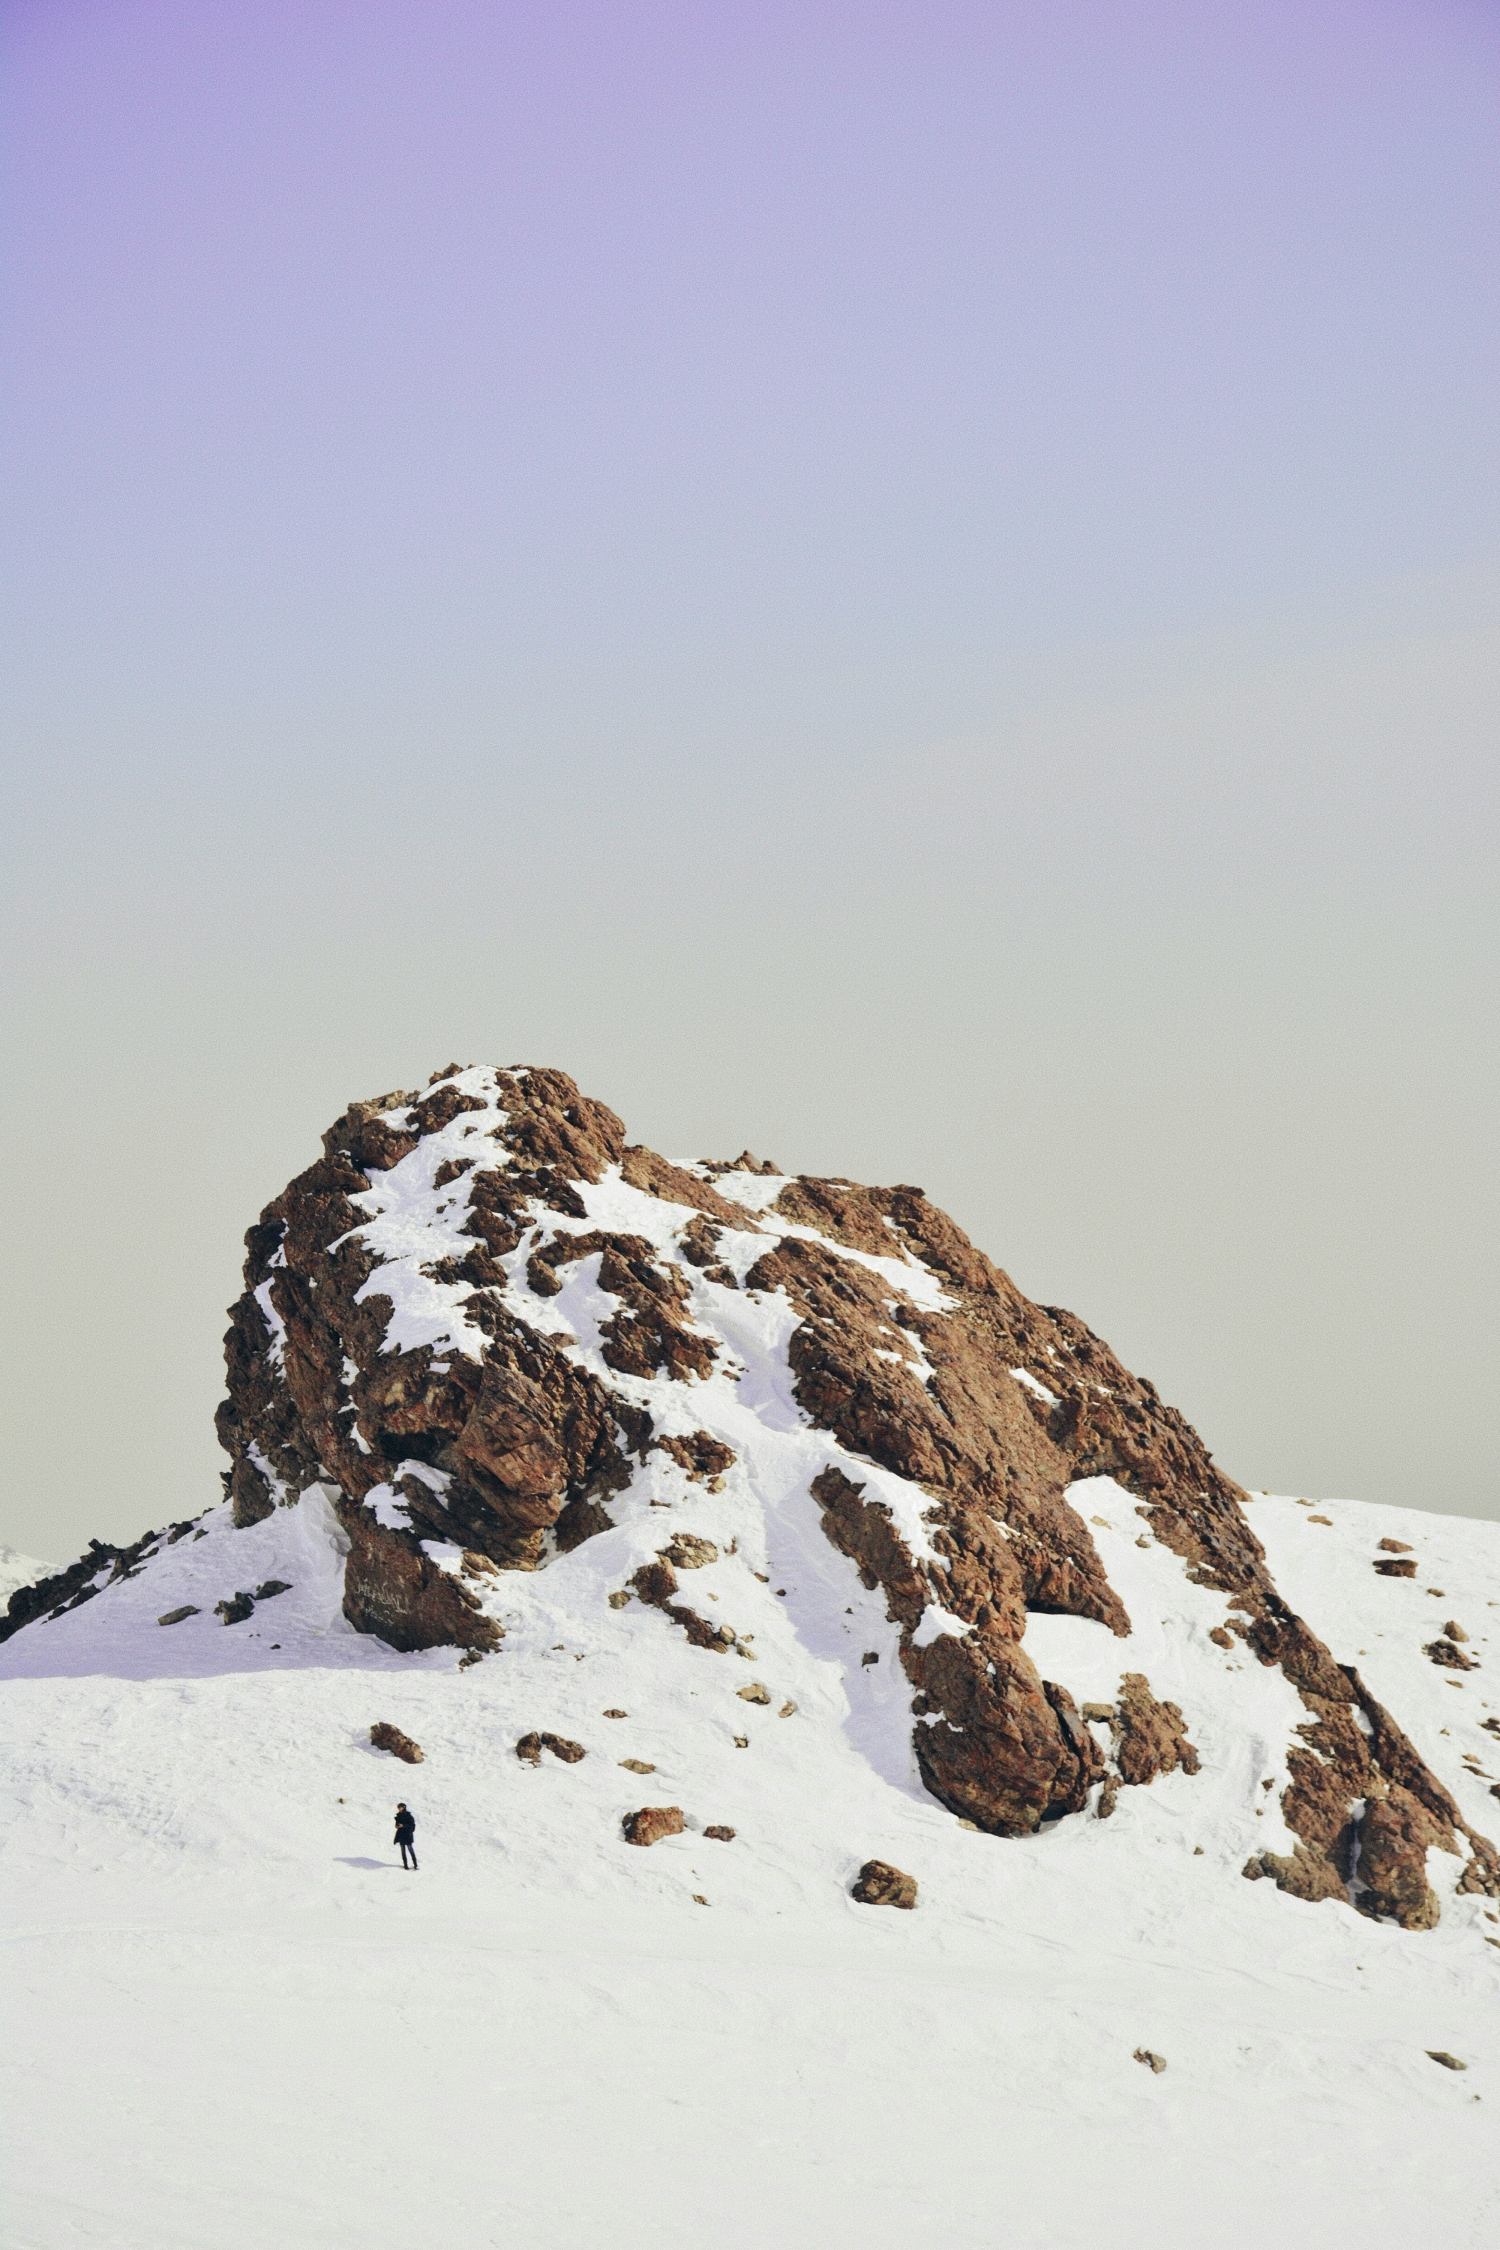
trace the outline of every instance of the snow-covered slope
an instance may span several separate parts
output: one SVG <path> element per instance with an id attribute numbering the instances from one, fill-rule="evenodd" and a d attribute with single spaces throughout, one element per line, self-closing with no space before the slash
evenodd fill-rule
<path id="1" fill-rule="evenodd" d="M 1458 1888 L 1475 1837 L 1500 1822 L 1500 1528 L 1419 1513 L 1255 1496 L 1243 1502 L 1286 1617 L 1308 1620 L 1378 1714 L 1398 1713 L 1412 1778 L 1459 1822 L 1424 1850 L 1436 1927 L 1371 1918 L 1359 1879 L 1312 1904 L 1242 1871 L 1297 1852 L 1295 1763 L 1321 1716 L 1251 1622 L 1178 1530 L 1167 1488 L 1076 1476 L 1054 1516 L 1022 1492 L 1009 1537 L 1036 1541 L 1029 1582 L 1077 1605 L 1023 1608 L 1022 1715 L 1030 1676 L 1067 1685 L 1091 1735 L 1081 1807 L 1020 1834 L 984 1833 L 932 1792 L 922 1748 L 932 1649 L 1006 1646 L 973 1592 L 949 1486 L 903 1476 L 809 1410 L 837 1342 L 828 1317 L 748 1278 L 775 1242 L 848 1261 L 925 1327 L 891 1319 L 887 1365 L 928 1399 L 962 1284 L 899 1239 L 890 1261 L 802 1221 L 780 1175 L 699 1169 L 772 1235 L 713 1225 L 720 1280 L 693 1281 L 680 1318 L 715 1348 L 702 1373 L 623 1373 L 619 1292 L 600 1288 L 607 1246 L 526 1282 L 542 1236 L 529 1229 L 491 1287 L 637 1421 L 626 1477 L 595 1478 L 570 1547 L 546 1531 L 527 1568 L 485 1569 L 411 1520 L 461 1469 L 391 1448 L 362 1498 L 329 1473 L 294 1488 L 263 1449 L 284 1505 L 226 1503 L 100 1564 L 2 1647 L 8 2245 L 362 2245 L 389 2233 L 436 2247 L 677 2243 L 1132 2245 L 1494 2238 L 1500 1911 L 1484 1888 Z M 400 1344 L 344 1379 L 369 1446 L 400 1355 L 452 1346 L 475 1287 L 431 1276 L 434 1181 L 462 1111 L 362 1191 Z M 373 1565 L 438 1572 L 491 1632 L 402 1652 L 349 1620 L 348 1562 L 362 1540 Z M 687 1213 L 626 1156 L 547 1226 L 557 1235 L 637 1237 L 679 1262 Z M 812 1488 L 831 1467 L 885 1503 L 901 1554 L 861 1548 Z M 854 1878 L 874 1858 L 917 1879 L 913 1913 L 858 1903 Z M 304 1429 L 321 1398 L 269 1285 L 266 1350 L 292 1362 Z M 640 1849 L 624 1825 L 642 1807 L 678 1808 L 683 1830 Z M 417 1813 L 420 1873 L 400 1870 L 389 1824 L 398 1797 Z M 1131 1678 L 1148 1683 L 1153 1758 L 1130 1733 Z M 382 1720 L 422 1747 L 410 1766 L 371 1745 Z M 1040 1360 L 1027 1370 L 1051 1421 L 1066 1380 Z M 1027 1419 L 1006 1442 L 1038 1478 Z M 928 1592 L 898 1615 L 913 1564 Z M 988 1747 L 975 1802 L 996 1802 Z M 822 1321 L 816 1363 L 795 1339 Z M 1065 1536 L 1072 1577 L 1042 1547 Z"/>
<path id="2" fill-rule="evenodd" d="M 1218 2242 L 1484 2243 L 1494 2238 L 1500 1924 L 1487 1898 L 1446 1899 L 1440 1927 L 1416 1935 L 1238 1877 L 1248 1851 L 1279 1830 L 1273 1779 L 1287 1738 L 1286 1682 L 1205 1639 L 1213 1604 L 1165 1547 L 1136 1548 L 1130 1499 L 1102 1481 L 1073 1496 L 1097 1516 L 1136 1623 L 1123 1645 L 1090 1620 L 1036 1618 L 1030 1626 L 1102 1696 L 1134 1665 L 1187 1713 L 1203 1765 L 1121 1793 L 1112 1822 L 1062 1821 L 1019 1843 L 963 1829 L 919 1787 L 892 1721 L 888 1626 L 849 1562 L 806 1541 L 764 1555 L 789 1597 L 759 1625 L 754 1663 L 675 1647 L 667 1619 L 609 1610 L 611 1533 L 507 1587 L 504 1653 L 462 1670 L 456 1650 L 396 1654 L 342 1619 L 340 1525 L 317 1497 L 239 1533 L 221 1509 L 131 1584 L 3 1647 L 7 2245 L 312 2250 L 403 2234 L 443 2250 L 502 2244 L 754 2243 L 1124 2245 Z M 1338 1654 L 1361 1650 L 1443 1780 L 1481 1815 L 1500 1744 L 1490 1732 L 1500 1532 L 1475 1522 L 1339 1504 L 1324 1529 L 1294 1500 L 1258 1500 L 1255 1517 L 1279 1570 L 1328 1602 Z M 759 1618 L 758 1554 L 742 1550 L 697 1574 L 703 1606 Z M 856 1905 L 850 1879 L 874 1855 L 918 1877 L 915 1913 Z M 1420 1653 L 1435 1610 L 1465 1617 L 1482 1668 L 1453 1680 Z M 679 1490 L 664 1520 L 728 1545 L 739 1520 L 731 1497 Z M 643 1850 L 622 1841 L 621 1816 L 647 1803 L 680 1805 L 687 1829 Z M 1367 1557 L 1377 1534 L 1411 1540 L 1423 1571 L 1410 1585 L 1376 1578 Z M 278 1575 L 294 1582 L 235 1628 L 211 1616 L 222 1593 Z M 389 1825 L 398 1796 L 418 1814 L 421 1873 L 400 1872 Z M 514 1744 L 535 1730 L 583 1744 L 580 1763 L 519 1761 Z M 425 1752 L 413 1767 L 370 1748 L 373 1721 L 399 1725 Z M 832 1581 L 821 1637 L 797 1629 L 819 1571 Z M 164 1629 L 155 1615 L 192 1601 L 200 1614 Z M 1265 1699 L 1247 1730 L 1241 1690 Z"/>

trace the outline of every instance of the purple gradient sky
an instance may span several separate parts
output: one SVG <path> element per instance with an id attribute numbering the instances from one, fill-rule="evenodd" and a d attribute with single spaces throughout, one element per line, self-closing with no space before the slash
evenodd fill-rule
<path id="1" fill-rule="evenodd" d="M 1493 551 L 1500 10 L 1468 5 L 878 6 L 111 5 L 9 9 L 11 256 L 29 635 L 85 632 L 130 667 L 162 659 L 253 680 L 266 639 L 301 672 L 392 667 L 516 650 L 525 664 L 629 647 L 669 669 L 705 639 L 891 667 L 891 640 L 950 656 L 1046 641 L 1187 630 Z"/>
<path id="2" fill-rule="evenodd" d="M 161 1479 L 120 1473 L 112 1435 L 128 1407 L 183 1507 L 217 1468 L 207 1424 L 238 1233 L 345 1101 L 462 1057 L 559 1061 L 658 1145 L 766 1139 L 783 1163 L 924 1180 L 1032 1291 L 1076 1306 L 1185 1407 L 1246 1480 L 1500 1510 L 1487 1423 L 1462 1407 L 1437 1453 L 1382 1292 L 1395 1263 L 1432 1343 L 1420 1379 L 1482 1395 L 1497 1296 L 1472 1247 L 1491 1182 L 1486 947 L 1492 943 L 1500 196 L 1500 7 L 1415 3 L 915 5 L 24 4 L 3 23 L 11 873 L 17 987 L 11 1178 L 91 1163 L 101 1106 L 126 1187 L 67 1216 L 22 1197 L 9 1357 L 27 1400 L 75 1396 L 79 1354 L 97 1373 L 65 1475 L 46 1414 L 14 1418 L 12 1538 L 48 1549 L 92 1530 L 137 1531 Z M 147 1308 L 129 1336 L 107 1308 L 133 1287 Z M 1474 1340 L 1456 1381 L 1439 1326 Z"/>

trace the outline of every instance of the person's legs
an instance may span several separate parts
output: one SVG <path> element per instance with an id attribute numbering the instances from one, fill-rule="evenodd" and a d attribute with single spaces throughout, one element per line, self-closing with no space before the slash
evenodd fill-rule
<path id="1" fill-rule="evenodd" d="M 417 1867 L 417 1862 L 414 1846 L 402 1841 L 400 1847 L 403 1870 L 408 1867 L 415 1871 Z"/>

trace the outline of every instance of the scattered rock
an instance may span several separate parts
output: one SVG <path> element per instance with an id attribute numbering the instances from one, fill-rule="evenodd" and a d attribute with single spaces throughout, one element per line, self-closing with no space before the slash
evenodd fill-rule
<path id="1" fill-rule="evenodd" d="M 643 1603 L 657 1608 L 682 1627 L 692 1645 L 724 1652 L 735 1643 L 737 1636 L 733 1628 L 707 1620 L 688 1607 L 672 1600 L 678 1589 L 675 1571 L 669 1561 L 659 1560 L 640 1568 L 632 1575 L 631 1586 Z"/>
<path id="2" fill-rule="evenodd" d="M 1449 1620 L 1444 1627 L 1444 1633 L 1452 1641 L 1458 1643 L 1467 1643 L 1469 1636 L 1459 1623 Z"/>
<path id="3" fill-rule="evenodd" d="M 401 1730 L 388 1722 L 377 1722 L 370 1727 L 370 1739 L 373 1746 L 389 1753 L 405 1762 L 413 1764 L 423 1762 L 424 1754 L 418 1744 Z"/>
<path id="4" fill-rule="evenodd" d="M 1111 1817 L 1116 1807 L 1116 1801 L 1121 1784 L 1121 1777 L 1114 1773 L 1108 1773 L 1105 1778 L 1100 1793 L 1096 1814 L 1097 1819 L 1106 1819 Z"/>
<path id="5" fill-rule="evenodd" d="M 1113 1719 L 1114 1709 L 1112 1704 L 1096 1702 L 1085 1702 L 1082 1706 L 1082 1716 L 1085 1721 L 1110 1723 Z"/>
<path id="6" fill-rule="evenodd" d="M 707 1907 L 709 1903 L 706 1897 L 701 1894 L 692 1894 L 694 1902 Z"/>
<path id="7" fill-rule="evenodd" d="M 1392 1554 L 1407 1554 L 1411 1552 L 1411 1544 L 1391 1537 L 1384 1537 L 1377 1542 L 1378 1547 L 1384 1552 Z"/>
<path id="8" fill-rule="evenodd" d="M 770 1691 L 760 1682 L 752 1682 L 736 1692 L 738 1699 L 759 1705 L 768 1705 L 771 1700 Z"/>
<path id="9" fill-rule="evenodd" d="M 709 1839 L 727 1841 L 734 1840 L 736 1833 L 734 1827 L 718 1824 L 706 1826 L 703 1832 L 704 1836 Z"/>
<path id="10" fill-rule="evenodd" d="M 1134 2050 L 1133 2059 L 1149 2067 L 1154 2074 L 1159 2074 L 1167 2068 L 1166 2060 L 1160 2055 L 1143 2047 Z"/>
<path id="11" fill-rule="evenodd" d="M 654 1440 L 650 1450 L 664 1452 L 686 1472 L 689 1481 L 703 1483 L 712 1494 L 722 1489 L 724 1476 L 737 1458 L 731 1448 L 701 1430 L 686 1437 L 664 1437 Z M 742 1213 L 733 1223 L 742 1229 L 747 1223 Z M 690 1263 L 699 1264 L 686 1242 Z M 727 1269 L 716 1269 L 713 1278 Z"/>
<path id="12" fill-rule="evenodd" d="M 1310 1525 L 1314 1523 L 1331 1527 L 1333 1520 L 1321 1514 L 1311 1514 L 1305 1519 Z"/>
<path id="13" fill-rule="evenodd" d="M 608 1597 L 608 1606 L 617 1610 L 627 1606 L 633 1597 L 630 1588 L 623 1588 L 611 1592 Z"/>
<path id="14" fill-rule="evenodd" d="M 1447 2051 L 1439 2050 L 1427 2050 L 1428 2057 L 1449 2071 L 1463 2071 L 1467 2069 L 1467 2064 Z"/>
<path id="15" fill-rule="evenodd" d="M 159 1626 L 169 1626 L 180 1622 L 189 1617 L 201 1613 L 196 1605 L 187 1604 L 171 1610 L 159 1617 L 157 1621 Z"/>
<path id="16" fill-rule="evenodd" d="M 781 1708 L 778 1715 L 784 1718 L 795 1714 L 797 1707 L 794 1701 L 789 1699 Z"/>
<path id="17" fill-rule="evenodd" d="M 684 1827 L 684 1816 L 679 1806 L 665 1807 L 644 1807 L 626 1817 L 623 1824 L 624 1839 L 632 1845 L 649 1846 L 666 1836 L 683 1833 Z"/>
<path id="18" fill-rule="evenodd" d="M 1376 1572 L 1389 1578 L 1412 1579 L 1416 1574 L 1416 1563 L 1413 1558 L 1377 1560 L 1373 1566 Z"/>
<path id="19" fill-rule="evenodd" d="M 733 1737 L 733 1742 L 735 1747 L 744 1748 L 749 1746 L 749 1738 L 737 1735 Z"/>
<path id="20" fill-rule="evenodd" d="M 632 1758 L 628 1758 L 617 1762 L 621 1767 L 640 1775 L 650 1774 L 657 1770 L 654 1764 Z"/>
<path id="21" fill-rule="evenodd" d="M 608 1719 L 624 1719 L 629 1715 L 626 1711 L 616 1708 L 610 1708 L 603 1711 L 602 1715 Z"/>
<path id="22" fill-rule="evenodd" d="M 578 1763 L 586 1754 L 584 1746 L 550 1732 L 532 1732 L 522 1737 L 516 1744 L 516 1755 L 518 1759 L 535 1767 L 540 1765 L 543 1749 L 547 1750 L 564 1763 Z"/>
<path id="23" fill-rule="evenodd" d="M 291 1583 L 269 1578 L 255 1589 L 254 1600 L 259 1601 L 271 1599 L 284 1592 L 292 1589 Z"/>
<path id="24" fill-rule="evenodd" d="M 862 1667 L 878 1664 L 880 1660 L 878 1652 L 874 1651 L 866 1651 L 861 1658 Z"/>
<path id="25" fill-rule="evenodd" d="M 915 1907 L 918 1888 L 917 1880 L 886 1862 L 872 1859 L 862 1866 L 852 1890 L 853 1898 L 862 1903 L 910 1910 Z"/>
<path id="26" fill-rule="evenodd" d="M 718 1548 L 714 1543 L 697 1535 L 678 1531 L 661 1551 L 662 1557 L 680 1570 L 692 1570 L 706 1567 L 718 1561 Z"/>
<path id="27" fill-rule="evenodd" d="M 1423 1651 L 1435 1665 L 1452 1670 L 1466 1671 L 1478 1668 L 1477 1660 L 1465 1654 L 1451 1639 L 1439 1638 L 1432 1643 L 1424 1645 Z"/>
<path id="28" fill-rule="evenodd" d="M 231 1599 L 221 1601 L 215 1605 L 215 1612 L 226 1626 L 247 1620 L 253 1614 L 254 1598 L 249 1592 L 237 1592 Z"/>
<path id="29" fill-rule="evenodd" d="M 1225 1628 L 1216 1626 L 1210 1629 L 1208 1638 L 1218 1646 L 1225 1649 L 1230 1649 L 1234 1646 L 1233 1636 Z"/>
<path id="30" fill-rule="evenodd" d="M 481 1649 L 470 1649 L 458 1661 L 457 1670 L 467 1669 L 483 1661 L 485 1651 Z"/>

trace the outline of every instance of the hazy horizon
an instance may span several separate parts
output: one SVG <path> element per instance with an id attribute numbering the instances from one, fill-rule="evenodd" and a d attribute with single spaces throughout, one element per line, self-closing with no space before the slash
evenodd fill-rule
<path id="1" fill-rule="evenodd" d="M 178 5 L 28 0 L 5 12 L 8 955 L 6 1450 L 0 1540 L 56 1561 L 213 1502 L 224 1310 L 239 1291 L 240 1237 L 350 1099 L 417 1084 L 449 1061 L 554 1063 L 666 1154 L 767 1154 L 784 1168 L 921 1184 L 1032 1297 L 1072 1308 L 1183 1411 L 1243 1484 L 1500 1518 L 1489 1425 L 1495 1351 L 1495 839 L 1500 16 L 1478 5 L 754 5 Z"/>

